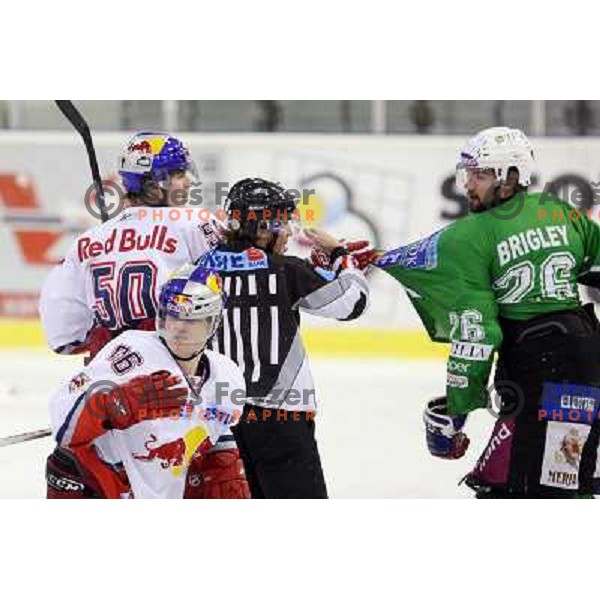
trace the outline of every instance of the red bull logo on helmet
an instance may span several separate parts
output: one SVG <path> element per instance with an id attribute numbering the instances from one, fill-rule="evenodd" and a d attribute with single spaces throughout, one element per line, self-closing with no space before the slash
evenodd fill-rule
<path id="1" fill-rule="evenodd" d="M 138 152 L 146 154 L 152 154 L 152 147 L 150 143 L 146 140 L 136 143 L 131 143 L 128 147 L 128 152 Z"/>
<path id="2" fill-rule="evenodd" d="M 163 136 L 151 136 L 153 137 L 140 138 L 134 138 L 127 147 L 127 151 L 133 153 L 156 155 L 160 153 L 166 142 L 167 138 Z"/>
<path id="3" fill-rule="evenodd" d="M 173 316 L 184 315 L 188 315 L 192 314 L 194 306 L 193 301 L 190 297 L 182 294 L 178 294 L 171 297 L 167 305 L 167 311 L 169 315 Z"/>

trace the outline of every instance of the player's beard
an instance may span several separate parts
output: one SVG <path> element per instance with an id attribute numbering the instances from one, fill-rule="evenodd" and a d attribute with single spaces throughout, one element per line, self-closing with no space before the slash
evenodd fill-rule
<path id="1" fill-rule="evenodd" d="M 487 209 L 477 195 L 468 195 L 469 210 L 473 213 L 478 213 L 483 212 Z"/>
<path id="2" fill-rule="evenodd" d="M 168 206 L 168 192 L 157 184 L 151 183 L 144 188 L 140 201 L 143 205 L 155 208 L 164 207 Z"/>
<path id="3" fill-rule="evenodd" d="M 504 194 L 500 182 L 495 182 L 488 188 L 483 201 L 478 195 L 469 193 L 467 195 L 470 213 L 479 213 L 484 212 L 505 202 L 512 198 L 515 194 Z"/>

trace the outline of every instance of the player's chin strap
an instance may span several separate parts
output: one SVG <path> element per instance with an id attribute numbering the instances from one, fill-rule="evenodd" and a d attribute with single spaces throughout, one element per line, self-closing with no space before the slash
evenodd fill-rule
<path id="1" fill-rule="evenodd" d="M 201 355 L 196 371 L 195 375 L 200 377 L 200 383 L 193 383 L 189 376 L 182 370 L 184 376 L 188 382 L 193 394 L 197 396 L 208 378 L 210 369 L 207 356 L 203 353 L 210 339 L 207 339 L 206 343 L 200 351 L 195 353 L 190 358 L 182 358 L 172 352 L 165 340 L 160 335 L 159 338 L 169 352 L 177 361 L 186 362 L 190 361 Z"/>
<path id="2" fill-rule="evenodd" d="M 179 361 L 186 362 L 190 361 L 196 358 L 203 353 L 205 349 L 208 344 L 210 338 L 206 340 L 206 343 L 199 350 L 188 357 L 182 357 L 173 352 L 166 341 L 161 334 L 159 338 L 161 342 L 166 348 L 173 358 Z"/>

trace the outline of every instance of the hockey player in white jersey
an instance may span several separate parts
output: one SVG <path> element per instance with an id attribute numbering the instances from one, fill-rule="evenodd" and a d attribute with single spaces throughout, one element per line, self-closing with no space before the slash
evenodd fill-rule
<path id="1" fill-rule="evenodd" d="M 119 172 L 126 194 L 124 210 L 111 220 L 87 231 L 77 238 L 62 263 L 51 271 L 41 291 L 40 310 L 42 323 L 50 348 L 59 353 L 68 354 L 89 352 L 92 358 L 110 340 L 126 330 L 155 330 L 157 292 L 170 273 L 184 263 L 192 261 L 217 244 L 219 238 L 214 220 L 206 209 L 191 211 L 180 206 L 197 176 L 189 151 L 182 141 L 167 134 L 143 132 L 132 136 L 119 157 Z M 223 454 L 215 454 L 191 471 L 189 497 L 198 497 L 206 491 L 201 484 L 204 478 L 222 482 L 223 494 L 237 485 L 242 469 L 232 435 L 226 435 L 220 444 Z M 47 466 L 48 496 L 53 497 L 65 492 L 52 483 L 66 473 L 74 480 L 82 470 L 75 459 L 62 449 L 58 448 L 49 458 Z"/>
<path id="2" fill-rule="evenodd" d="M 96 352 L 113 336 L 127 329 L 153 329 L 156 312 L 156 292 L 172 271 L 186 262 L 190 262 L 217 244 L 219 238 L 214 220 L 208 211 L 187 211 L 181 206 L 196 176 L 196 168 L 188 150 L 181 140 L 166 134 L 144 132 L 135 135 L 126 145 L 119 159 L 119 173 L 126 193 L 124 210 L 110 221 L 88 230 L 77 238 L 62 262 L 50 272 L 41 292 L 40 307 L 42 322 L 50 347 L 58 353 Z"/>
<path id="3" fill-rule="evenodd" d="M 205 349 L 206 344 L 215 332 L 222 316 L 223 298 L 220 276 L 213 271 L 192 265 L 185 265 L 174 273 L 160 291 L 157 331 L 127 331 L 108 343 L 87 366 L 60 386 L 52 398 L 50 407 L 52 428 L 57 443 L 77 458 L 80 467 L 92 477 L 74 480 L 67 475 L 56 474 L 56 485 L 76 497 L 183 498 L 187 469 L 192 459 L 210 454 L 220 436 L 238 421 L 245 395 L 244 377 L 238 367 L 229 358 Z M 242 477 L 240 485 L 247 485 Z"/>

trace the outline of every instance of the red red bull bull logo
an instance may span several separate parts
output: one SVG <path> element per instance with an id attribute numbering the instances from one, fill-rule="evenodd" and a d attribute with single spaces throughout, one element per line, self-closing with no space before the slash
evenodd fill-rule
<path id="1" fill-rule="evenodd" d="M 165 442 L 161 444 L 157 444 L 158 439 L 155 434 L 150 434 L 144 445 L 147 452 L 146 454 L 133 454 L 134 459 L 144 462 L 148 462 L 157 461 L 162 469 L 170 469 L 174 476 L 181 476 L 187 468 L 194 454 L 197 453 L 204 454 L 212 445 L 205 428 L 200 426 L 190 430 L 181 438 Z"/>
<path id="2" fill-rule="evenodd" d="M 128 146 L 128 152 L 138 152 L 146 154 L 152 154 L 152 146 L 149 141 L 145 140 L 139 142 L 133 143 Z"/>
<path id="3" fill-rule="evenodd" d="M 134 458 L 141 461 L 148 462 L 156 460 L 160 461 L 160 466 L 164 469 L 183 465 L 186 447 L 183 439 L 181 438 L 159 445 L 155 445 L 157 438 L 154 434 L 150 434 L 149 438 L 144 445 L 149 454 L 144 455 L 138 454 L 133 454 Z"/>
<path id="4" fill-rule="evenodd" d="M 69 384 L 69 393 L 78 392 L 84 388 L 91 380 L 89 376 L 82 372 L 80 372 L 72 378 Z"/>
<path id="5" fill-rule="evenodd" d="M 183 294 L 179 294 L 172 297 L 167 304 L 167 313 L 174 316 L 179 315 L 191 315 L 193 312 L 194 306 L 193 302 L 191 298 Z"/>
<path id="6" fill-rule="evenodd" d="M 146 155 L 158 155 L 167 141 L 167 137 L 163 136 L 154 136 L 140 139 L 139 137 L 130 143 L 127 148 L 128 152 L 134 152 Z"/>

